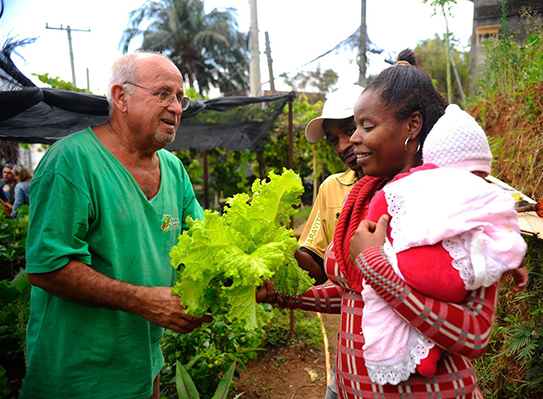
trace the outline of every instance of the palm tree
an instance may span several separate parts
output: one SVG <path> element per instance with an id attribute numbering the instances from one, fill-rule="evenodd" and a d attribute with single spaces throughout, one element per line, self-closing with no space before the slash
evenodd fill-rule
<path id="1" fill-rule="evenodd" d="M 185 81 L 203 95 L 212 87 L 218 87 L 222 93 L 236 93 L 245 92 L 248 85 L 248 67 L 249 59 L 244 35 L 237 30 L 238 26 L 234 14 L 235 9 L 213 10 L 206 15 L 203 0 L 163 0 L 159 2 L 148 0 L 142 7 L 130 13 L 128 28 L 124 31 L 121 43 L 124 52 L 127 52 L 130 42 L 139 35 L 143 35 L 142 50 L 158 51 L 170 57 L 180 70 Z M 143 21 L 152 21 L 144 32 L 139 27 Z"/>

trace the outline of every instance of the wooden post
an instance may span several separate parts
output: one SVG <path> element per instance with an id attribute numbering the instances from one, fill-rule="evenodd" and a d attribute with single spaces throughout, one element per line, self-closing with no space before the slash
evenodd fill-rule
<path id="1" fill-rule="evenodd" d="M 288 160 L 288 168 L 292 170 L 293 168 L 293 99 L 289 99 L 288 104 L 289 108 L 288 121 L 289 147 Z M 294 328 L 295 322 L 294 315 L 294 311 L 292 308 L 290 311 L 290 335 L 293 336 L 294 334 Z M 290 228 L 293 229 L 294 227 L 294 220 L 291 215 L 290 222 Z"/>
<path id="2" fill-rule="evenodd" d="M 272 64 L 271 51 L 268 32 L 266 30 L 265 34 L 266 48 L 266 52 L 268 68 L 269 73 L 270 91 L 272 95 L 276 93 Z"/>
<path id="3" fill-rule="evenodd" d="M 265 170 L 266 170 L 263 154 L 263 150 L 257 150 L 256 153 L 257 160 L 259 168 L 259 177 L 261 180 L 266 178 Z"/>
<path id="4" fill-rule="evenodd" d="M 366 7 L 366 0 L 361 0 L 361 21 L 359 41 L 359 76 L 358 83 L 360 86 L 365 87 L 367 83 L 366 76 L 366 64 L 367 60 L 366 55 L 367 46 Z"/>
<path id="5" fill-rule="evenodd" d="M 204 209 L 209 209 L 209 191 L 208 172 L 208 152 L 207 150 L 203 150 L 203 163 L 204 171 L 203 182 L 204 188 Z"/>

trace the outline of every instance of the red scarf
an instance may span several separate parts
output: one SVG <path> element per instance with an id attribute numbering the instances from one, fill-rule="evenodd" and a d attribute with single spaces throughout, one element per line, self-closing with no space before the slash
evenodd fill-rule
<path id="1" fill-rule="evenodd" d="M 386 178 L 379 178 L 366 176 L 357 182 L 347 196 L 341 211 L 337 226 L 333 238 L 333 247 L 334 253 L 338 267 L 345 277 L 350 288 L 361 293 L 362 287 L 362 280 L 361 275 L 350 261 L 350 241 L 354 234 L 360 223 L 366 215 L 365 211 L 375 192 L 383 187 L 386 182 Z"/>

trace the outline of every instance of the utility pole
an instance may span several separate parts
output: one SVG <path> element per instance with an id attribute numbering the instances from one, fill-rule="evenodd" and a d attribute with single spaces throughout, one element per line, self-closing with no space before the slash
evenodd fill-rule
<path id="1" fill-rule="evenodd" d="M 250 58 L 250 92 L 251 96 L 258 96 L 262 95 L 261 85 L 260 66 L 259 60 L 260 56 L 258 36 L 258 28 L 257 5 L 257 0 L 249 0 L 250 6 L 250 24 L 249 43 L 251 60 Z"/>
<path id="2" fill-rule="evenodd" d="M 367 38 L 366 15 L 366 0 L 361 0 L 361 20 L 359 42 L 359 77 L 358 82 L 360 86 L 365 87 L 367 83 L 366 76 L 366 66 L 367 60 L 366 56 L 367 46 Z"/>
<path id="3" fill-rule="evenodd" d="M 86 30 L 75 29 L 71 29 L 70 25 L 68 25 L 65 29 L 62 24 L 61 24 L 60 28 L 50 27 L 49 28 L 48 23 L 46 23 L 46 29 L 61 30 L 66 30 L 67 32 L 68 41 L 69 45 L 69 50 L 71 66 L 72 76 L 72 82 L 75 87 L 76 85 L 75 71 L 74 62 L 74 58 L 72 46 L 72 39 L 71 32 L 74 31 L 86 32 L 90 32 L 90 27 Z"/>
<path id="4" fill-rule="evenodd" d="M 266 48 L 267 61 L 269 73 L 270 91 L 272 95 L 276 93 L 274 81 L 274 77 L 273 73 L 272 62 L 271 51 L 268 32 L 266 30 L 265 34 Z"/>

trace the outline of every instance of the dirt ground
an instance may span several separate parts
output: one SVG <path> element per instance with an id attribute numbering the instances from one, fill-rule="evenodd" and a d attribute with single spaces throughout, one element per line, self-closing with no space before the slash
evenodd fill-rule
<path id="1" fill-rule="evenodd" d="M 240 379 L 236 381 L 236 388 L 231 398 L 243 392 L 242 398 L 249 399 L 324 399 L 327 385 L 326 360 L 325 350 L 319 351 L 310 351 L 302 343 L 285 347 L 281 347 L 261 353 L 257 359 L 247 364 L 248 373 L 241 373 Z M 328 350 L 330 358 L 330 368 L 335 364 L 337 345 L 337 335 L 339 331 L 340 315 L 331 315 L 321 314 L 321 319 L 326 331 L 329 346 Z"/>

